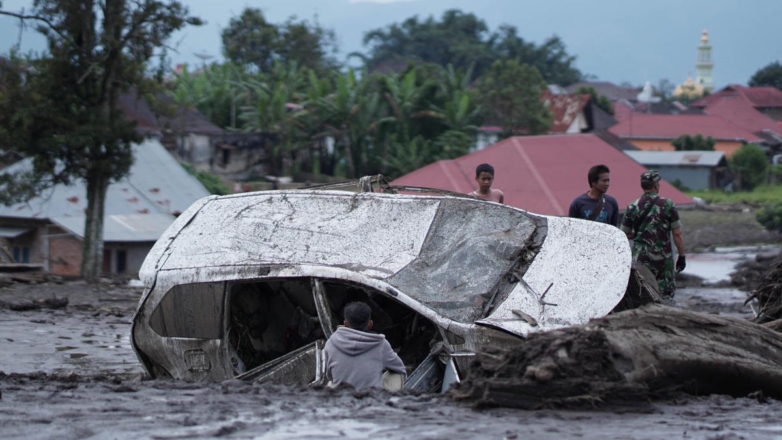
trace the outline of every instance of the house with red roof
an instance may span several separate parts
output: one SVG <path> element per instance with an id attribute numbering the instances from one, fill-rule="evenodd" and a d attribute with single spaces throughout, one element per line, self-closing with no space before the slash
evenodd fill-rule
<path id="1" fill-rule="evenodd" d="M 619 111 L 615 113 L 621 114 L 619 123 L 609 128 L 609 132 L 631 143 L 641 150 L 650 151 L 676 151 L 671 142 L 684 134 L 693 136 L 700 134 L 706 137 L 712 137 L 715 141 L 715 151 L 722 151 L 728 158 L 745 143 L 753 143 L 762 144 L 764 139 L 751 131 L 732 122 L 718 115 L 702 114 L 654 114 L 631 111 L 627 112 Z"/>
<path id="2" fill-rule="evenodd" d="M 691 107 L 706 109 L 710 107 L 714 104 L 726 99 L 733 101 L 743 101 L 759 112 L 764 114 L 775 121 L 782 121 L 782 91 L 772 87 L 747 87 L 736 84 L 732 84 L 697 101 L 691 104 Z"/>
<path id="3" fill-rule="evenodd" d="M 551 116 L 552 124 L 548 132 L 552 134 L 576 134 L 581 133 L 603 131 L 617 122 L 611 115 L 596 104 L 589 94 L 569 94 L 551 86 L 541 94 L 541 100 Z M 497 142 L 503 130 L 501 126 L 491 123 L 480 127 L 476 149 L 480 150 Z"/>
<path id="4" fill-rule="evenodd" d="M 715 150 L 723 152 L 728 158 L 745 143 L 755 144 L 771 152 L 778 150 L 782 145 L 782 123 L 771 117 L 778 114 L 782 119 L 782 91 L 769 87 L 746 87 L 738 85 L 730 85 L 697 101 L 690 106 L 693 112 L 674 114 L 654 114 L 642 111 L 632 104 L 619 102 L 614 105 L 615 112 L 614 117 L 620 122 L 609 130 L 614 134 L 631 143 L 643 151 L 674 151 L 671 141 L 684 134 L 710 136 L 716 140 Z"/>
<path id="5" fill-rule="evenodd" d="M 610 143 L 605 136 L 590 133 L 582 134 L 512 137 L 481 150 L 452 160 L 443 160 L 433 163 L 395 180 L 394 184 L 429 187 L 467 194 L 477 189 L 475 170 L 479 164 L 489 163 L 496 169 L 493 187 L 504 191 L 506 204 L 535 213 L 562 216 L 567 215 L 569 206 L 573 198 L 588 190 L 587 173 L 591 166 L 602 162 L 611 169 L 611 186 L 608 192 L 617 199 L 620 209 L 624 209 L 642 194 L 639 177 L 646 169 Z M 663 180 L 660 194 L 671 199 L 678 205 L 692 204 L 693 200 Z"/>

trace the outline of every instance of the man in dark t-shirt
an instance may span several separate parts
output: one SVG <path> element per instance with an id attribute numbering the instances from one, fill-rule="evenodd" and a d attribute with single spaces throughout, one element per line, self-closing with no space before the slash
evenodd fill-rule
<path id="1" fill-rule="evenodd" d="M 606 194 L 609 187 L 610 179 L 610 171 L 608 167 L 601 164 L 592 167 L 588 173 L 588 182 L 590 187 L 589 191 L 576 197 L 572 202 L 569 209 L 569 217 L 574 218 L 590 220 L 617 226 L 618 220 L 618 205 L 616 199 Z"/>

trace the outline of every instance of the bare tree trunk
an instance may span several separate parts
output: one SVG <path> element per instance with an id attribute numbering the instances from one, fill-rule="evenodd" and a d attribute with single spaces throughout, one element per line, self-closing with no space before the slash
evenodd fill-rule
<path id="1" fill-rule="evenodd" d="M 106 193 L 109 182 L 109 178 L 106 176 L 97 174 L 87 178 L 87 193 L 88 205 L 86 215 L 86 221 L 83 245 L 81 272 L 81 276 L 89 282 L 96 282 L 100 277 L 102 272 L 103 252 L 103 225 Z"/>

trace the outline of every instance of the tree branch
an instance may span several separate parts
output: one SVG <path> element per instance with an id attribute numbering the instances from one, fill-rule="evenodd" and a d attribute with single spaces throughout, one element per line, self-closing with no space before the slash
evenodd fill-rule
<path id="1" fill-rule="evenodd" d="M 20 19 L 23 25 L 24 20 L 33 20 L 40 21 L 46 24 L 48 28 L 55 32 L 60 37 L 68 42 L 75 47 L 82 49 L 77 45 L 73 41 L 60 31 L 56 27 L 50 20 L 44 17 L 37 15 L 26 15 L 22 12 L 23 13 L 16 13 L 8 11 L 0 10 L 0 15 L 8 16 Z"/>

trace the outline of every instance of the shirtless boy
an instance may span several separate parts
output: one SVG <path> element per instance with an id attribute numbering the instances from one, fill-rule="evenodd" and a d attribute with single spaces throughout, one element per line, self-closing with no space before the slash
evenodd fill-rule
<path id="1" fill-rule="evenodd" d="M 494 178 L 494 168 L 488 164 L 481 164 L 476 169 L 476 179 L 479 189 L 472 192 L 471 195 L 489 201 L 500 203 L 504 203 L 504 196 L 503 192 L 497 189 L 493 189 L 491 188 Z"/>

